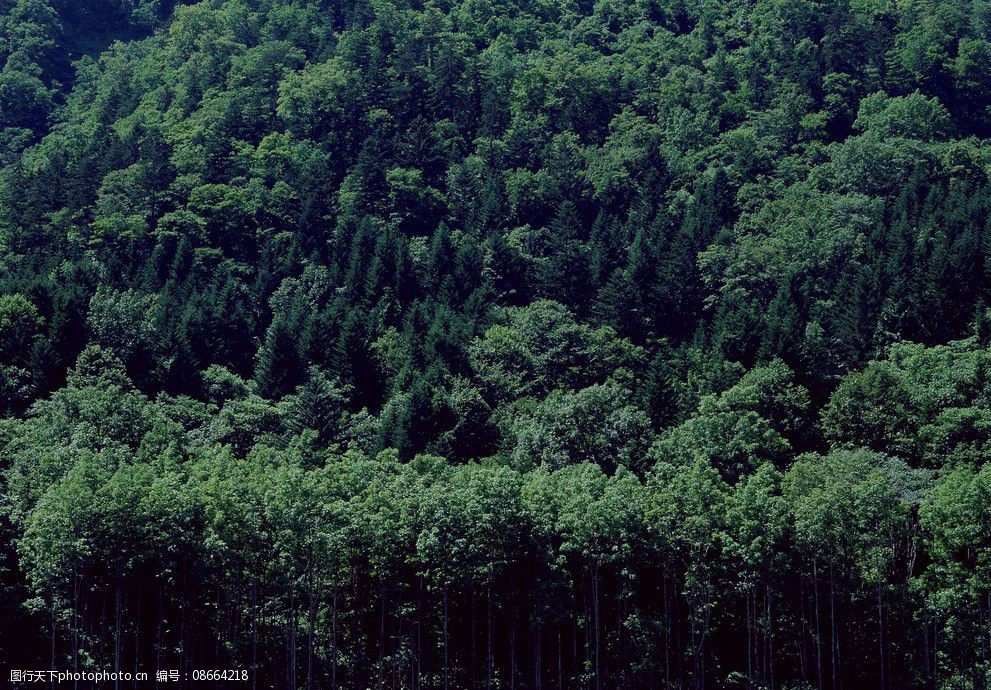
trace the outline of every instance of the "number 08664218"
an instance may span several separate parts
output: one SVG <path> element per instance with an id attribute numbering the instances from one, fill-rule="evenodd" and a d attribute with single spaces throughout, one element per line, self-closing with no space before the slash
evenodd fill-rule
<path id="1" fill-rule="evenodd" d="M 209 670 L 201 670 L 200 669 L 192 671 L 192 681 L 215 681 L 219 680 L 228 681 L 248 681 L 248 674 L 247 670 L 239 670 L 233 669 L 217 670 L 213 669 Z"/>

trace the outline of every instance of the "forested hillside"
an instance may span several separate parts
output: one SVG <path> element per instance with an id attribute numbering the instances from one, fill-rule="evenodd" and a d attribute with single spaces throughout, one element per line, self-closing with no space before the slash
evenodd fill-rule
<path id="1" fill-rule="evenodd" d="M 987 690 L 991 679 L 991 5 L 984 0 L 261 0 L 0 0 L 0 668 L 97 670 L 246 669 L 248 680 L 216 687 L 381 690 L 724 690 Z"/>

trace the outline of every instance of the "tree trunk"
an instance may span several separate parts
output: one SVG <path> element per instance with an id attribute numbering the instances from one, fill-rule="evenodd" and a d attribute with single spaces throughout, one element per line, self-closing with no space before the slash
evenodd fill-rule
<path id="1" fill-rule="evenodd" d="M 823 690 L 822 669 L 821 635 L 820 614 L 820 608 L 819 585 L 817 571 L 817 561 L 813 560 L 813 567 L 814 601 L 815 615 L 815 624 L 816 628 L 815 635 L 816 656 L 817 686 L 818 690 Z"/>
<path id="2" fill-rule="evenodd" d="M 593 628 L 595 671 L 595 686 L 596 690 L 600 690 L 601 686 L 601 665 L 600 654 L 601 650 L 600 629 L 599 565 L 596 563 L 593 567 L 592 587 L 593 609 Z"/>
<path id="3" fill-rule="evenodd" d="M 137 675 L 140 670 L 140 642 L 141 620 L 141 587 L 136 588 L 135 614 L 134 625 L 135 625 L 134 644 L 134 688 L 136 690 L 138 686 Z"/>
<path id="4" fill-rule="evenodd" d="M 835 586 L 834 567 L 831 562 L 829 570 L 830 588 L 830 616 L 832 659 L 832 666 L 833 686 L 834 690 L 841 690 L 842 686 L 839 650 L 838 632 L 835 613 Z"/>
<path id="5" fill-rule="evenodd" d="M 803 683 L 808 683 L 808 664 L 806 654 L 807 626 L 806 609 L 805 581 L 804 574 L 800 568 L 799 573 L 799 589 L 801 632 L 801 643 L 799 649 L 799 653 L 800 669 Z"/>
<path id="6" fill-rule="evenodd" d="M 337 690 L 338 649 L 337 625 L 338 623 L 338 588 L 336 583 L 334 584 L 332 598 L 332 651 L 331 674 L 331 684 L 332 690 Z"/>
<path id="7" fill-rule="evenodd" d="M 162 632 L 163 634 L 164 615 L 163 604 L 164 598 L 162 590 L 162 581 L 160 577 L 158 579 L 158 610 L 156 630 L 156 642 L 155 646 L 156 656 L 156 669 L 162 668 L 161 652 L 163 645 Z M 252 690 L 255 690 L 254 681 L 253 682 Z M 156 676 L 156 687 L 159 685 Z"/>
<path id="8" fill-rule="evenodd" d="M 380 594 L 379 632 L 378 639 L 378 690 L 384 689 L 384 681 L 385 637 L 385 594 L 384 589 Z"/>
<path id="9" fill-rule="evenodd" d="M 119 676 L 121 664 L 122 628 L 122 598 L 123 598 L 122 585 L 119 576 L 115 583 L 115 617 L 114 640 L 114 670 L 117 676 L 115 676 L 114 685 L 115 690 L 119 690 L 120 685 Z"/>
<path id="10" fill-rule="evenodd" d="M 313 659 L 316 613 L 315 585 L 311 566 L 311 571 L 308 576 L 308 616 L 307 623 L 308 627 L 307 632 L 307 677 L 306 684 L 307 690 L 313 690 Z"/>
<path id="11" fill-rule="evenodd" d="M 670 600 L 668 594 L 669 589 L 668 582 L 669 577 L 666 565 L 662 565 L 662 590 L 664 637 L 665 679 L 665 690 L 671 688 L 671 654 L 672 636 L 671 632 L 672 618 L 670 607 Z"/>
<path id="12" fill-rule="evenodd" d="M 746 618 L 747 640 L 747 686 L 748 690 L 752 690 L 753 684 L 753 666 L 752 662 L 753 652 L 753 647 L 752 632 L 753 628 L 751 611 L 752 611 L 751 601 L 752 597 L 752 593 L 749 589 L 745 594 Z"/>
<path id="13" fill-rule="evenodd" d="M 477 690 L 477 596 L 476 589 L 473 584 L 471 594 L 471 686 L 472 690 Z"/>
<path id="14" fill-rule="evenodd" d="M 492 610 L 492 602 L 491 581 L 487 586 L 487 601 L 486 605 L 487 609 L 487 677 L 486 686 L 487 690 L 492 690 L 493 668 L 494 659 L 493 656 L 493 633 Z"/>
<path id="15" fill-rule="evenodd" d="M 449 604 L 448 585 L 445 583 L 443 587 L 443 647 L 444 669 L 444 690 L 449 690 L 449 631 L 448 627 L 449 617 Z"/>
<path id="16" fill-rule="evenodd" d="M 516 645 L 517 623 L 517 613 L 515 597 L 512 604 L 511 624 L 510 631 L 510 690 L 515 690 L 516 668 Z"/>
<path id="17" fill-rule="evenodd" d="M 534 686 L 535 690 L 542 690 L 542 625 L 538 621 L 534 626 L 534 631 L 533 670 Z"/>
<path id="18" fill-rule="evenodd" d="M 774 632 L 772 612 L 772 604 L 770 587 L 765 581 L 766 624 L 765 629 L 765 634 L 767 641 L 767 652 L 766 654 L 767 670 L 766 676 L 770 686 L 770 690 L 775 690 L 774 655 Z"/>
<path id="19" fill-rule="evenodd" d="M 877 601 L 879 644 L 879 664 L 880 686 L 880 690 L 886 690 L 885 657 L 884 627 L 883 616 L 882 593 L 881 583 L 879 578 L 877 585 Z"/>

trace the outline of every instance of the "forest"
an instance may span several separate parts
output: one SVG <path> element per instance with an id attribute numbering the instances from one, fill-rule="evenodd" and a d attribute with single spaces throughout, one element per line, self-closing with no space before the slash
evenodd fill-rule
<path id="1" fill-rule="evenodd" d="M 0 674 L 12 669 L 182 673 L 157 686 L 313 690 L 989 690 L 991 673 L 991 1 L 972 0 L 0 0 Z M 194 681 L 203 668 L 238 671 L 238 681 Z M 151 686 L 115 681 L 114 690 Z"/>

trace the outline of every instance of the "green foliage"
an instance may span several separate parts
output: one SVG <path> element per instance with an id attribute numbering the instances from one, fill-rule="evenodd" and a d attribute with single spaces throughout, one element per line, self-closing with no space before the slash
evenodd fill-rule
<path id="1" fill-rule="evenodd" d="M 629 392 L 613 382 L 597 385 L 574 392 L 554 391 L 545 399 L 536 404 L 532 410 L 518 409 L 513 417 L 507 436 L 511 439 L 510 462 L 514 467 L 525 468 L 540 465 L 557 470 L 569 464 L 586 462 L 596 464 L 611 472 L 620 466 L 634 468 L 641 466 L 651 438 L 650 421 L 646 414 L 631 403 Z"/>
<path id="2" fill-rule="evenodd" d="M 607 328 L 594 329 L 576 322 L 572 314 L 560 304 L 548 301 L 540 301 L 524 308 L 507 308 L 499 314 L 503 322 L 492 326 L 473 345 L 470 352 L 472 366 L 495 400 L 499 401 L 527 396 L 544 395 L 557 388 L 580 388 L 590 383 L 603 381 L 623 367 L 628 370 L 642 363 L 642 351 Z"/>
<path id="3" fill-rule="evenodd" d="M 0 361 L 7 363 L 26 360 L 30 347 L 39 333 L 44 320 L 39 315 L 35 306 L 24 296 L 20 294 L 0 296 L 0 352 Z"/>
<path id="4" fill-rule="evenodd" d="M 943 138 L 949 129 L 950 115 L 938 99 L 929 99 L 917 91 L 905 97 L 890 97 L 881 92 L 862 98 L 854 126 L 859 130 L 873 134 L 881 138 L 900 137 L 926 141 Z"/>
<path id="5" fill-rule="evenodd" d="M 911 455 L 915 453 L 919 412 L 915 407 L 906 375 L 886 363 L 872 363 L 863 373 L 855 373 L 845 378 L 832 396 L 823 413 L 823 430 L 827 437 L 839 441 L 848 447 L 866 447 L 881 451 L 888 449 L 898 454 Z"/>
<path id="6" fill-rule="evenodd" d="M 69 669 L 248 668 L 256 687 L 308 688 L 817 688 L 983 688 L 989 682 L 988 454 L 991 450 L 991 361 L 987 308 L 991 300 L 991 17 L 985 2 L 626 2 L 315 0 L 0 0 L 0 620 L 0 662 Z"/>

